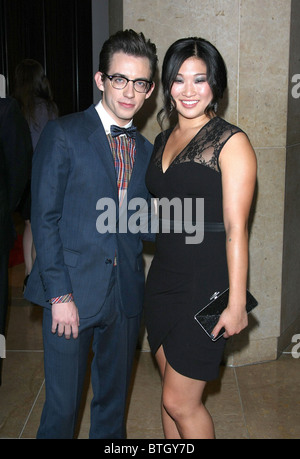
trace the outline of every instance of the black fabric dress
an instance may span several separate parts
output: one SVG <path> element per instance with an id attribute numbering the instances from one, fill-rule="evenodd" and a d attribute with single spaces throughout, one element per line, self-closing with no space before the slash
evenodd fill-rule
<path id="1" fill-rule="evenodd" d="M 184 230 L 179 233 L 171 223 L 169 232 L 161 226 L 156 239 L 156 251 L 147 278 L 145 298 L 145 320 L 151 352 L 155 353 L 162 344 L 168 362 L 177 372 L 191 378 L 209 381 L 217 378 L 226 340 L 222 338 L 215 342 L 210 339 L 195 320 L 194 315 L 207 304 L 214 292 L 223 290 L 228 287 L 228 276 L 226 256 L 225 237 L 223 222 L 221 174 L 218 163 L 219 154 L 230 137 L 241 130 L 218 117 L 210 120 L 196 135 L 179 155 L 174 160 L 166 171 L 162 172 L 162 155 L 168 138 L 172 131 L 168 130 L 158 135 L 155 141 L 153 154 L 146 176 L 146 183 L 150 191 L 159 201 L 163 198 L 171 199 L 180 198 L 182 205 L 182 219 L 184 220 L 184 207 L 187 201 L 193 202 L 193 221 L 199 217 L 195 206 L 196 198 L 204 198 L 204 237 L 201 243 L 187 243 L 187 234 Z M 171 214 L 171 220 L 176 218 Z"/>

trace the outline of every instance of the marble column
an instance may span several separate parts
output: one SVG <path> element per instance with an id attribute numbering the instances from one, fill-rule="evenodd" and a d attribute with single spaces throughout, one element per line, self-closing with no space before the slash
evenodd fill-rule
<path id="1" fill-rule="evenodd" d="M 228 342 L 226 358 L 227 365 L 240 365 L 276 359 L 280 351 L 291 342 L 292 336 L 300 330 L 299 296 L 298 288 L 300 269 L 299 263 L 300 235 L 299 229 L 300 217 L 300 199 L 299 176 L 300 159 L 299 126 L 300 100 L 292 97 L 292 75 L 300 73 L 299 44 L 300 6 L 298 0 L 147 0 L 123 0 L 123 27 L 141 31 L 157 44 L 160 66 L 168 46 L 179 38 L 190 36 L 200 36 L 210 40 L 219 50 L 227 63 L 229 90 L 222 108 L 222 116 L 227 120 L 241 127 L 249 136 L 258 158 L 258 175 L 255 199 L 251 216 L 249 288 L 259 301 L 259 306 L 250 317 L 248 329 Z M 145 111 L 152 114 L 142 125 L 143 134 L 152 141 L 159 132 L 156 115 L 161 105 L 161 92 L 158 88 L 155 100 L 145 104 Z M 145 253 L 146 272 L 151 261 L 151 254 Z M 147 340 L 144 336 L 143 347 L 147 348 Z"/>

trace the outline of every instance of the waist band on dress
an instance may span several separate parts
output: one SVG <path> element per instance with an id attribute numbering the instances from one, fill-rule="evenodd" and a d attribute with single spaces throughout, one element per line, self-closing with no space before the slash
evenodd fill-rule
<path id="1" fill-rule="evenodd" d="M 195 230 L 203 225 L 204 231 L 207 232 L 225 232 L 224 222 L 205 222 L 185 221 L 173 220 L 163 219 L 159 219 L 160 228 L 167 229 L 178 232 L 178 233 L 183 232 L 189 232 L 193 229 Z"/>

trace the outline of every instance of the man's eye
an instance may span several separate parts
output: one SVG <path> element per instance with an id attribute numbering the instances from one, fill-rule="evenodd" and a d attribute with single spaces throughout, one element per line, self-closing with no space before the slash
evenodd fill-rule
<path id="1" fill-rule="evenodd" d="M 114 77 L 113 80 L 116 84 L 121 84 L 125 83 L 125 79 L 121 77 Z"/>
<path id="2" fill-rule="evenodd" d="M 135 84 L 140 88 L 145 88 L 147 84 L 145 81 L 141 80 L 137 80 L 136 82 L 135 80 Z"/>

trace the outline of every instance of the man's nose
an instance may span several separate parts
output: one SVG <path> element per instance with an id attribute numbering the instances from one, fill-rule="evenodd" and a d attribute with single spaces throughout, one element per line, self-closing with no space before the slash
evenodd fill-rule
<path id="1" fill-rule="evenodd" d="M 131 81 L 130 80 L 124 89 L 124 91 L 123 91 L 125 96 L 131 98 L 135 96 L 135 94 L 134 83 Z"/>

